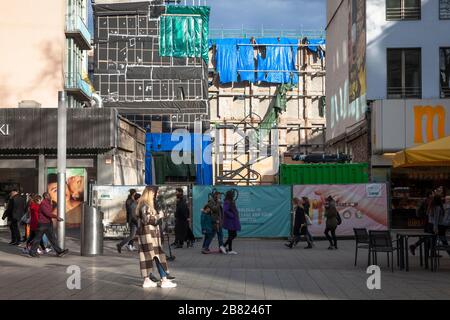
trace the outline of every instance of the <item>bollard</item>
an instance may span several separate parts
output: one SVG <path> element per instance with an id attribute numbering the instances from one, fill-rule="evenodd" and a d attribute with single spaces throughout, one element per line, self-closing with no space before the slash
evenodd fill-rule
<path id="1" fill-rule="evenodd" d="M 92 256 L 103 255 L 103 213 L 96 208 L 85 204 L 82 211 L 81 226 L 81 256 Z"/>

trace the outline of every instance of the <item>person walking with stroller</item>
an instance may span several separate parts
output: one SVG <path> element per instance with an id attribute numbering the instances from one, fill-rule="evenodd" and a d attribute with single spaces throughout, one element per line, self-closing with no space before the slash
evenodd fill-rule
<path id="1" fill-rule="evenodd" d="M 233 240 L 237 237 L 237 232 L 241 230 L 239 215 L 234 198 L 234 194 L 233 190 L 228 190 L 225 195 L 224 207 L 224 217 L 223 226 L 228 232 L 228 238 L 224 245 L 226 249 L 228 246 L 227 254 L 237 254 L 237 252 L 233 251 L 232 244 Z"/>
<path id="2" fill-rule="evenodd" d="M 330 244 L 328 250 L 338 249 L 337 244 L 336 230 L 338 225 L 340 224 L 340 218 L 339 213 L 336 208 L 336 202 L 330 195 L 325 202 L 325 208 L 326 228 L 324 232 L 326 237 Z M 331 232 L 331 237 L 330 235 Z"/>
<path id="3" fill-rule="evenodd" d="M 168 273 L 167 275 L 168 265 L 166 259 L 166 255 L 162 247 L 162 243 L 161 234 L 159 226 L 159 222 L 163 217 L 163 213 L 159 213 L 155 208 L 155 200 L 157 193 L 157 187 L 149 186 L 145 188 L 137 206 L 138 222 L 140 226 L 138 231 L 140 268 L 141 274 L 144 279 L 143 287 L 146 288 L 156 287 L 157 283 L 151 280 L 150 277 L 153 267 L 154 262 L 161 277 L 160 286 L 162 288 L 173 288 L 177 286 L 177 284 L 168 279 Z"/>

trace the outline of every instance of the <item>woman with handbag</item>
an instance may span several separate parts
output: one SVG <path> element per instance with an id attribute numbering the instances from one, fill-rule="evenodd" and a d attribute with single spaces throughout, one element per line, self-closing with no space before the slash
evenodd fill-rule
<path id="1" fill-rule="evenodd" d="M 156 266 L 161 278 L 160 285 L 161 288 L 173 288 L 178 286 L 169 279 L 167 273 L 168 267 L 165 253 L 162 248 L 162 242 L 159 224 L 160 220 L 164 217 L 162 213 L 158 213 L 155 207 L 155 200 L 157 193 L 157 187 L 147 186 L 143 192 L 136 209 L 136 214 L 138 218 L 139 227 L 138 229 L 140 270 L 144 280 L 143 287 L 146 288 L 156 287 L 157 283 L 153 282 L 149 277 L 153 268 L 153 262 Z"/>
<path id="2" fill-rule="evenodd" d="M 293 233 L 294 237 L 286 246 L 292 249 L 294 245 L 295 245 L 300 241 L 301 235 L 305 235 L 306 240 L 309 245 L 304 249 L 311 249 L 312 245 L 309 238 L 306 236 L 307 228 L 307 222 L 305 213 L 303 205 L 303 201 L 297 198 L 294 198 L 293 201 L 295 212 L 294 226 Z"/>
<path id="3" fill-rule="evenodd" d="M 26 248 L 24 248 L 23 253 L 28 253 L 34 239 L 36 235 L 38 228 L 39 212 L 39 208 L 42 198 L 40 195 L 33 195 L 29 203 L 29 218 L 30 234 L 27 240 L 26 244 Z M 42 238 L 41 238 L 40 242 L 41 252 L 38 248 L 38 253 L 47 253 L 52 249 L 47 249 Z"/>
<path id="4" fill-rule="evenodd" d="M 314 241 L 312 236 L 310 232 L 308 227 L 312 225 L 312 222 L 309 214 L 310 212 L 310 203 L 309 198 L 305 196 L 306 197 L 302 197 L 304 210 L 306 219 L 306 223 L 305 236 L 306 237 L 309 239 L 311 246 L 314 246 Z"/>

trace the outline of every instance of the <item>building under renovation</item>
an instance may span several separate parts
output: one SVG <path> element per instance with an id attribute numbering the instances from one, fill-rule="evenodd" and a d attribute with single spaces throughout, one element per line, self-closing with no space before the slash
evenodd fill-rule
<path id="1" fill-rule="evenodd" d="M 325 45 L 324 34 L 317 32 L 288 32 L 252 31 L 212 30 L 210 39 L 211 57 L 209 67 L 210 84 L 209 93 L 211 127 L 215 137 L 214 160 L 215 183 L 252 185 L 263 184 L 271 184 L 276 182 L 280 163 L 291 163 L 294 155 L 304 155 L 324 151 L 325 127 Z"/>

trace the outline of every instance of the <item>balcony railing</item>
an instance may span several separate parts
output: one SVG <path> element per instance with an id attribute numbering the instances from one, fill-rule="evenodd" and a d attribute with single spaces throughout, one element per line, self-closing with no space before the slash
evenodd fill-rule
<path id="1" fill-rule="evenodd" d="M 441 98 L 450 98 L 450 88 L 441 87 Z"/>
<path id="2" fill-rule="evenodd" d="M 65 76 L 65 89 L 67 93 L 76 96 L 79 100 L 86 101 L 90 100 L 92 96 L 92 93 L 90 85 L 82 79 L 81 75 L 77 73 L 66 73 Z"/>
<path id="3" fill-rule="evenodd" d="M 388 87 L 387 91 L 388 97 L 388 99 L 412 99 L 416 98 L 420 99 L 422 96 L 422 88 L 420 87 Z"/>
<path id="4" fill-rule="evenodd" d="M 65 32 L 68 37 L 73 37 L 82 50 L 91 50 L 91 35 L 85 23 L 81 17 L 77 15 L 66 15 L 66 28 Z"/>
<path id="5" fill-rule="evenodd" d="M 386 8 L 386 20 L 390 21 L 405 20 L 420 20 L 421 18 L 421 7 L 419 6 L 416 6 L 412 7 L 390 8 Z"/>

